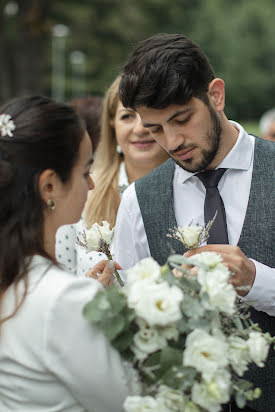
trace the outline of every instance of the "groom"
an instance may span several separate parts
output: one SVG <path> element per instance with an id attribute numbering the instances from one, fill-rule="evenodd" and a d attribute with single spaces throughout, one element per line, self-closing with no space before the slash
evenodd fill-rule
<path id="1" fill-rule="evenodd" d="M 218 211 L 217 219 L 212 228 L 213 234 L 207 245 L 194 250 L 189 254 L 211 251 L 220 253 L 226 265 L 235 273 L 232 282 L 242 299 L 250 304 L 253 320 L 259 323 L 263 330 L 275 335 L 275 280 L 274 261 L 274 206 L 274 185 L 271 177 L 274 166 L 274 144 L 247 134 L 240 124 L 228 120 L 224 112 L 225 100 L 225 89 L 223 80 L 216 77 L 205 54 L 197 45 L 183 35 L 158 34 L 143 41 L 136 47 L 124 68 L 120 85 L 120 96 L 123 106 L 136 110 L 153 137 L 172 157 L 151 173 L 130 186 L 123 195 L 117 218 L 114 246 L 115 258 L 125 270 L 144 257 L 153 256 L 161 265 L 165 262 L 169 252 L 166 235 L 171 227 L 187 225 L 191 223 L 203 225 Z M 250 410 L 272 412 L 275 407 L 275 355 L 272 351 L 264 369 L 251 368 L 246 378 L 263 389 L 263 394 L 260 399 L 250 404 Z M 173 250 L 178 253 L 185 253 L 179 242 L 173 241 Z"/>

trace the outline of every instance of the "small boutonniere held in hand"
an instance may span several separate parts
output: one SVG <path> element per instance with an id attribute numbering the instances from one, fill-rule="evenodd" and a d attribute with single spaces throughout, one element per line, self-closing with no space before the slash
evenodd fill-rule
<path id="1" fill-rule="evenodd" d="M 217 215 L 217 210 L 212 220 L 210 220 L 207 224 L 203 226 L 197 225 L 190 225 L 182 227 L 180 226 L 172 228 L 168 230 L 172 233 L 167 234 L 167 237 L 175 239 L 181 242 L 187 250 L 199 247 L 208 240 L 211 228 L 215 220 Z"/>
<path id="2" fill-rule="evenodd" d="M 115 228 L 110 229 L 110 224 L 106 221 L 102 221 L 102 226 L 95 222 L 90 229 L 83 230 L 81 241 L 77 236 L 77 244 L 78 244 L 86 249 L 87 253 L 94 251 L 100 252 L 105 254 L 109 260 L 113 260 L 110 250 L 110 245 L 113 238 Z M 114 270 L 114 274 L 120 286 L 123 288 L 124 284 L 119 274 L 115 268 Z"/>

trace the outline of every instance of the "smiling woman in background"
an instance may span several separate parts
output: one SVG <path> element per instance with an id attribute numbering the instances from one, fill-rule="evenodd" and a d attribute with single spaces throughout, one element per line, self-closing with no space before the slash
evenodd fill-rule
<path id="1" fill-rule="evenodd" d="M 147 174 L 168 159 L 168 155 L 162 148 L 150 135 L 149 130 L 143 127 L 140 117 L 134 110 L 125 108 L 119 100 L 118 91 L 120 79 L 119 75 L 108 90 L 104 100 L 100 142 L 97 149 L 93 168 L 94 172 L 95 188 L 88 198 L 84 211 L 83 218 L 77 225 L 67 226 L 60 228 L 57 234 L 56 251 L 57 259 L 71 271 L 79 276 L 84 276 L 91 267 L 105 256 L 100 253 L 92 252 L 86 255 L 86 251 L 76 244 L 76 238 L 81 235 L 82 231 L 96 222 L 100 223 L 104 220 L 108 221 L 113 228 L 123 191 L 133 182 Z"/>

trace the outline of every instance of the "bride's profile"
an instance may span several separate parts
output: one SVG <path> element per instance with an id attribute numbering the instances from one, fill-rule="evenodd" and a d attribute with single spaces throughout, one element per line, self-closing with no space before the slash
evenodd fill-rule
<path id="1" fill-rule="evenodd" d="M 102 287 L 98 281 L 93 279 L 78 279 L 62 269 L 55 259 L 55 233 L 60 226 L 77 222 L 80 218 L 88 192 L 94 185 L 89 173 L 92 160 L 91 141 L 81 121 L 72 108 L 62 103 L 57 103 L 45 97 L 18 97 L 0 108 L 0 272 L 0 411 L 94 411 L 98 412 L 121 411 L 124 399 L 137 389 L 135 380 L 126 365 L 101 332 L 86 320 L 82 314 L 83 307 Z M 102 278 L 108 280 L 112 275 L 106 262 L 101 264 Z"/>

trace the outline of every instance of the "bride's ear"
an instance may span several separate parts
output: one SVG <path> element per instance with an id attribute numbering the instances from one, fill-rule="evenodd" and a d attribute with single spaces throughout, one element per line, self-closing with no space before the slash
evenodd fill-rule
<path id="1" fill-rule="evenodd" d="M 51 169 L 46 169 L 40 174 L 38 184 L 40 195 L 42 200 L 47 204 L 51 201 L 55 201 L 58 196 L 58 192 L 60 188 L 60 181 L 55 171 Z"/>

